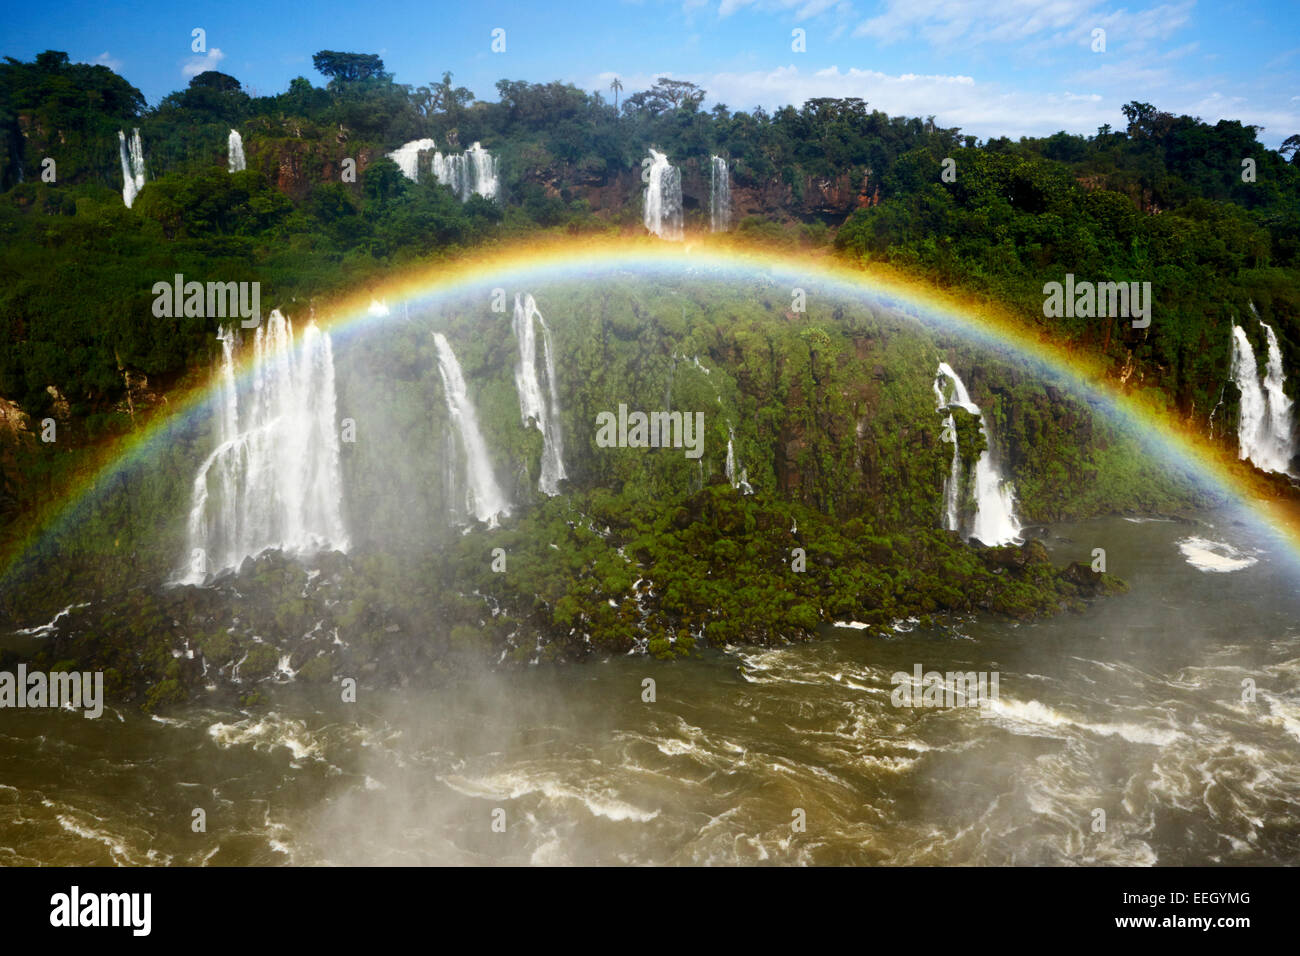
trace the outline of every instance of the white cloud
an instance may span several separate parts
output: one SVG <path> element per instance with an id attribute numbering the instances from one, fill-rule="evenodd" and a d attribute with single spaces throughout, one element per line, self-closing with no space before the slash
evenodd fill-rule
<path id="1" fill-rule="evenodd" d="M 858 97 L 890 115 L 923 116 L 933 115 L 942 126 L 960 126 L 964 131 L 985 137 L 1000 135 L 1019 136 L 1054 132 L 1064 127 L 1089 132 L 1119 116 L 1117 107 L 1107 111 L 1097 95 L 1008 93 L 964 75 L 891 74 L 854 68 L 843 71 L 836 66 L 806 73 L 791 65 L 766 71 L 729 72 L 675 77 L 696 82 L 708 91 L 708 103 L 724 102 L 734 110 L 749 110 L 760 105 L 769 110 L 788 104 L 798 105 L 814 97 Z M 627 93 L 650 87 L 658 74 L 622 77 Z M 607 75 L 593 77 L 593 88 L 608 87 Z"/>
<path id="2" fill-rule="evenodd" d="M 750 8 L 767 13 L 778 13 L 792 11 L 796 22 L 816 17 L 833 8 L 842 15 L 852 8 L 842 0 L 720 0 L 718 11 L 718 19 L 724 19 L 743 9 Z M 705 5 L 701 0 L 685 0 L 684 9 L 690 9 Z"/>
<path id="3" fill-rule="evenodd" d="M 116 72 L 120 72 L 122 65 L 122 61 L 111 56 L 107 50 L 97 56 L 92 62 L 93 65 L 103 65 Z"/>
<path id="4" fill-rule="evenodd" d="M 622 74 L 625 96 L 652 86 L 658 75 L 690 80 L 708 91 L 706 106 L 721 102 L 736 110 L 750 110 L 760 105 L 769 111 L 784 105 L 798 106 L 812 97 L 858 97 L 891 116 L 934 116 L 937 124 L 984 138 L 1049 135 L 1060 130 L 1089 135 L 1105 123 L 1122 130 L 1125 122 L 1120 106 L 1134 97 L 1130 87 L 1107 94 L 1086 89 L 1082 92 L 1010 89 L 966 75 L 888 74 L 874 70 L 828 68 L 804 73 L 793 65 L 767 70 L 705 74 Z M 1162 110 L 1200 116 L 1211 123 L 1225 117 L 1267 128 L 1263 141 L 1274 144 L 1300 128 L 1300 114 L 1290 102 L 1271 108 L 1237 96 L 1205 95 L 1184 89 L 1152 99 Z M 607 90 L 613 73 L 601 73 L 583 83 L 588 89 Z"/>
<path id="5" fill-rule="evenodd" d="M 209 70 L 215 70 L 220 62 L 225 58 L 225 54 L 218 48 L 213 47 L 205 54 L 192 57 L 183 64 L 182 71 L 183 76 L 192 77 Z"/>
<path id="6" fill-rule="evenodd" d="M 1179 0 L 1133 12 L 1125 8 L 1107 12 L 1098 0 L 891 0 L 884 0 L 882 13 L 861 22 L 854 31 L 855 37 L 871 37 L 885 45 L 918 37 L 939 50 L 969 50 L 979 46 L 1014 45 L 1019 55 L 1072 45 L 1089 46 L 1093 27 L 1105 28 L 1110 50 L 1120 45 L 1132 52 L 1166 39 L 1188 23 L 1195 0 Z"/>

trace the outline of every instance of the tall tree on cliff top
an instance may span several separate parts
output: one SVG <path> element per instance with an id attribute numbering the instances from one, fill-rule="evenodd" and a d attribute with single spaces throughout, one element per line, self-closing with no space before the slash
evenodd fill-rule
<path id="1" fill-rule="evenodd" d="M 391 74 L 385 73 L 383 60 L 376 54 L 363 54 L 329 51 L 319 51 L 312 58 L 314 68 L 323 75 L 330 77 L 330 86 L 361 80 L 391 78 Z"/>

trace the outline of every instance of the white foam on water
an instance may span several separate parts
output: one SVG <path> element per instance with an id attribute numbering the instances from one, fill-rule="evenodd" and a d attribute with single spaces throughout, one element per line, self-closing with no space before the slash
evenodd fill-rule
<path id="1" fill-rule="evenodd" d="M 544 772 L 532 777 L 525 768 L 501 772 L 474 780 L 457 774 L 442 779 L 447 785 L 468 796 L 488 796 L 494 799 L 516 799 L 531 795 L 538 795 L 553 802 L 578 802 L 591 814 L 617 822 L 649 822 L 659 816 L 659 810 L 649 811 L 637 807 L 617 798 L 610 790 L 590 784 L 572 784 L 549 772 Z"/>
<path id="2" fill-rule="evenodd" d="M 270 752 L 277 747 L 287 747 L 296 761 L 307 757 L 320 758 L 321 745 L 307 729 L 303 721 L 284 718 L 272 711 L 260 718 L 256 719 L 251 718 L 231 723 L 215 722 L 208 729 L 208 734 L 219 747 L 226 750 L 236 746 L 248 746 L 259 752 Z"/>
<path id="3" fill-rule="evenodd" d="M 1228 573 L 1244 569 L 1258 563 L 1258 558 L 1244 553 L 1229 544 L 1210 540 L 1196 536 L 1191 536 L 1176 542 L 1188 563 L 1202 572 L 1221 573 Z"/>

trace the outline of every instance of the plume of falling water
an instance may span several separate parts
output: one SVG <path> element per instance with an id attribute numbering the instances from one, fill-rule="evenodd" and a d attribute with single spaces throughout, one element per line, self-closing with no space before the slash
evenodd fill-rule
<path id="1" fill-rule="evenodd" d="M 246 162 L 241 135 L 236 129 L 231 129 L 228 138 L 228 172 L 232 173 L 246 170 Z"/>
<path id="2" fill-rule="evenodd" d="M 725 475 L 732 487 L 741 490 L 743 494 L 748 495 L 753 494 L 752 486 L 747 482 L 747 469 L 741 467 L 739 475 L 736 474 L 737 464 L 734 449 L 734 428 L 728 422 L 728 430 L 729 434 L 726 460 L 724 468 Z"/>
<path id="3" fill-rule="evenodd" d="M 1232 326 L 1233 346 L 1230 373 L 1241 394 L 1238 431 L 1239 457 L 1268 472 L 1289 473 L 1289 465 L 1295 453 L 1295 440 L 1292 416 L 1292 401 L 1284 392 L 1285 377 L 1279 343 L 1272 327 L 1260 321 L 1266 335 L 1268 352 L 1265 372 L 1261 382 L 1253 347 L 1244 329 L 1236 324 Z"/>
<path id="4" fill-rule="evenodd" d="M 396 150 L 386 155 L 396 163 L 406 178 L 414 182 L 418 182 L 419 174 L 419 158 L 421 153 L 437 149 L 434 139 L 424 138 L 407 142 Z"/>
<path id="5" fill-rule="evenodd" d="M 202 464 L 194 481 L 188 527 L 189 559 L 182 581 L 201 584 L 207 573 L 238 567 L 244 558 L 275 548 L 301 555 L 349 548 L 349 538 L 342 516 L 342 485 L 335 415 L 335 375 L 330 337 L 309 321 L 297 346 L 291 322 L 276 309 L 254 335 L 251 385 L 242 404 L 235 376 L 236 341 L 231 330 L 222 330 L 217 415 L 217 446 Z"/>
<path id="6" fill-rule="evenodd" d="M 496 199 L 498 191 L 498 185 L 497 162 L 490 152 L 482 148 L 480 142 L 474 142 L 466 152 L 468 164 L 473 171 L 473 192 L 489 199 Z"/>
<path id="7" fill-rule="evenodd" d="M 665 154 L 650 148 L 650 163 L 646 172 L 643 221 L 648 231 L 664 239 L 679 240 L 683 238 L 683 209 L 680 171 L 669 163 Z"/>
<path id="8" fill-rule="evenodd" d="M 710 202 L 710 222 L 712 232 L 725 231 L 731 226 L 731 193 L 728 167 L 725 159 L 717 156 L 711 156 Z"/>
<path id="9" fill-rule="evenodd" d="M 559 482 L 567 476 L 563 462 L 563 439 L 560 422 L 560 410 L 549 330 L 531 294 L 522 299 L 516 294 L 513 323 L 520 354 L 515 376 L 521 415 L 524 425 L 534 424 L 543 435 L 543 449 L 538 489 L 551 497 L 559 493 Z M 547 383 L 547 395 L 543 394 L 537 373 L 536 339 L 534 318 L 542 328 L 544 369 Z"/>
<path id="10" fill-rule="evenodd" d="M 479 428 L 476 412 L 468 392 L 461 368 L 449 342 L 442 333 L 434 333 L 440 373 L 444 388 L 448 410 L 459 437 L 463 454 L 467 512 L 490 527 L 496 527 L 500 515 L 510 513 L 510 503 L 496 482 L 484 439 Z"/>
<path id="11" fill-rule="evenodd" d="M 499 185 L 495 158 L 476 141 L 464 153 L 444 155 L 440 152 L 435 154 L 432 161 L 432 169 L 436 179 L 450 188 L 464 203 L 471 195 L 478 194 L 490 199 L 496 199 Z"/>
<path id="12" fill-rule="evenodd" d="M 129 143 L 123 131 L 119 131 L 120 160 L 123 177 L 123 199 L 127 208 L 131 208 L 136 197 L 145 184 L 145 174 L 143 150 L 139 129 L 135 128 Z"/>
<path id="13" fill-rule="evenodd" d="M 963 477 L 955 421 L 950 408 L 957 406 L 977 417 L 986 445 L 975 465 L 969 491 L 975 503 L 967 535 L 991 546 L 1019 541 L 1021 526 L 1015 514 L 1014 488 L 1010 482 L 1003 479 L 993 453 L 992 439 L 987 421 L 980 408 L 972 402 L 963 381 L 947 363 L 940 361 L 934 384 L 938 411 L 947 412 L 944 430 L 952 435 L 954 453 L 950 474 L 944 483 L 945 525 L 949 530 L 960 531 L 960 506 Z M 942 386 L 945 378 L 951 383 L 951 394 Z"/>

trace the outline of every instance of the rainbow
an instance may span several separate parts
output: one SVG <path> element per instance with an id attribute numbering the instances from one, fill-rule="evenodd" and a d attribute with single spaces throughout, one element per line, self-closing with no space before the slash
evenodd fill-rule
<path id="1" fill-rule="evenodd" d="M 1081 396 L 1099 403 L 1120 421 L 1128 424 L 1172 463 L 1181 465 L 1228 499 L 1245 505 L 1269 532 L 1280 538 L 1300 567 L 1300 502 L 1156 404 L 1128 392 L 1108 377 L 1098 356 L 1071 351 L 1048 335 L 1047 330 L 992 301 L 937 288 L 891 267 L 845 261 L 827 254 L 757 246 L 728 237 L 691 237 L 677 244 L 650 238 L 622 236 L 529 241 L 476 250 L 459 259 L 413 269 L 348 294 L 316 311 L 316 322 L 333 335 L 346 335 L 384 323 L 404 305 L 424 309 L 473 290 L 499 288 L 517 291 L 560 280 L 632 274 L 731 279 L 766 277 L 789 287 L 811 287 L 850 299 L 868 298 L 900 309 L 976 343 L 996 348 L 1042 366 Z M 0 582 L 13 572 L 27 552 L 48 535 L 71 527 L 79 510 L 120 472 L 142 461 L 171 430 L 206 406 L 215 389 L 214 381 L 196 384 L 129 436 L 102 450 L 61 498 L 30 520 L 25 533 L 0 556 Z M 390 307 L 386 315 L 374 314 L 370 305 L 380 298 Z"/>

